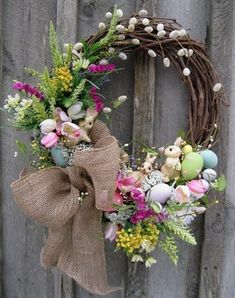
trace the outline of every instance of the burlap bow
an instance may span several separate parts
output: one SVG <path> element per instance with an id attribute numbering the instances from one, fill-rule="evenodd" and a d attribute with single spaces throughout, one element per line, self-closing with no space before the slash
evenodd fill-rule
<path id="1" fill-rule="evenodd" d="M 52 167 L 29 174 L 23 176 L 11 185 L 14 198 L 17 204 L 23 211 L 28 216 L 47 226 L 49 230 L 48 238 L 44 248 L 42 249 L 41 260 L 42 264 L 47 267 L 52 266 L 56 266 L 62 270 L 75 280 L 80 286 L 93 293 L 103 295 L 118 289 L 119 288 L 110 288 L 107 283 L 105 254 L 104 253 L 104 244 L 102 238 L 102 228 L 101 224 L 102 214 L 102 210 L 109 210 L 112 204 L 112 200 L 115 188 L 115 181 L 119 166 L 119 148 L 116 139 L 110 135 L 109 130 L 100 122 L 97 120 L 91 132 L 91 137 L 92 141 L 95 145 L 93 149 L 77 153 L 75 157 L 75 166 L 66 168 Z M 82 204 L 79 202 L 80 191 L 88 192 L 88 195 Z"/>

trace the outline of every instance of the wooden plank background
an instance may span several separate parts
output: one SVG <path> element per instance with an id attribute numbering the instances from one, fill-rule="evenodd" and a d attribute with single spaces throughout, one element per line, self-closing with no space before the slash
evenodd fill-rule
<path id="1" fill-rule="evenodd" d="M 27 0 L 0 0 L 0 90 L 2 99 L 7 97 L 12 79 L 29 80 L 28 76 L 23 74 L 23 68 L 29 66 L 39 69 L 49 61 L 48 44 L 47 38 L 49 21 L 53 20 L 61 37 L 61 45 L 65 42 L 74 42 L 96 31 L 99 22 L 103 20 L 105 12 L 111 10 L 116 1 L 127 16 L 141 8 L 146 8 L 156 16 L 177 19 L 186 29 L 190 29 L 191 36 L 208 44 L 208 50 L 213 61 L 221 75 L 230 104 L 230 108 L 223 111 L 221 129 L 218 150 L 221 160 L 220 166 L 230 182 L 222 201 L 216 208 L 212 208 L 205 216 L 198 219 L 193 228 L 197 236 L 198 247 L 190 247 L 180 243 L 181 252 L 179 267 L 174 267 L 163 253 L 156 251 L 158 264 L 148 271 L 141 265 L 130 265 L 122 254 L 113 253 L 113 245 L 107 243 L 106 247 L 110 285 L 122 285 L 124 290 L 105 296 L 111 298 L 125 297 L 170 298 L 231 298 L 235 297 L 234 291 L 235 269 L 235 199 L 233 195 L 235 189 L 233 168 L 235 164 L 234 150 L 235 146 L 235 104 L 233 98 L 235 94 L 235 24 L 233 0 L 161 0 L 136 0 L 129 1 L 99 0 L 43 0 L 39 1 Z M 0 297 L 13 298 L 78 298 L 99 297 L 90 294 L 80 288 L 71 280 L 56 270 L 48 271 L 41 269 L 39 255 L 46 236 L 46 230 L 41 226 L 27 219 L 15 205 L 12 199 L 9 185 L 17 176 L 21 168 L 28 162 L 24 158 L 14 158 L 15 147 L 13 139 L 21 137 L 19 133 L 5 127 L 1 131 L 1 233 L 0 250 L 1 276 Z M 104 91 L 107 98 L 126 93 L 130 100 L 113 116 L 112 133 L 123 143 L 130 142 L 133 135 L 152 145 L 159 146 L 173 140 L 178 129 L 187 127 L 187 92 L 172 68 L 165 70 L 160 61 L 151 60 L 146 55 L 129 56 L 128 61 L 119 64 L 126 69 L 121 74 L 114 77 L 115 84 L 111 84 Z M 1 114 L 1 126 L 6 125 L 6 119 Z"/>

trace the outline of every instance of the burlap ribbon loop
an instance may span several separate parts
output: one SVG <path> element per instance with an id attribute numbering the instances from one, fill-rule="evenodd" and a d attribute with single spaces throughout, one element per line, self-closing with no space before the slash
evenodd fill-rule
<path id="1" fill-rule="evenodd" d="M 92 293 L 103 295 L 118 289 L 116 288 L 110 288 L 107 283 L 106 268 L 106 264 L 104 252 L 104 244 L 102 238 L 102 228 L 101 224 L 102 214 L 102 210 L 109 210 L 112 205 L 112 200 L 115 189 L 115 183 L 117 174 L 119 167 L 119 148 L 116 139 L 110 135 L 109 131 L 101 122 L 97 121 L 94 126 L 91 133 L 91 139 L 95 145 L 93 149 L 76 154 L 75 159 L 75 166 L 64 169 L 58 167 L 54 167 L 38 171 L 21 177 L 11 185 L 14 198 L 17 204 L 27 216 L 49 227 L 49 232 L 47 241 L 42 251 L 41 261 L 44 266 L 57 266 L 71 277 L 80 285 Z M 79 202 L 80 191 L 87 191 L 88 195 L 82 204 Z"/>

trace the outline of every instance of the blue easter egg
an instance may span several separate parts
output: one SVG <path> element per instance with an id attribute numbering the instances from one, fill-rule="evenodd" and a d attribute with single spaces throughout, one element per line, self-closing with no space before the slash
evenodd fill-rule
<path id="1" fill-rule="evenodd" d="M 64 157 L 62 150 L 60 147 L 53 147 L 52 149 L 51 147 L 51 152 L 52 158 L 56 165 L 60 167 L 64 167 L 63 168 L 67 166 L 67 164 Z"/>
<path id="2" fill-rule="evenodd" d="M 215 168 L 217 166 L 218 162 L 218 158 L 217 156 L 213 151 L 209 150 L 203 150 L 199 152 L 199 153 L 203 159 L 203 167 L 206 168 Z"/>

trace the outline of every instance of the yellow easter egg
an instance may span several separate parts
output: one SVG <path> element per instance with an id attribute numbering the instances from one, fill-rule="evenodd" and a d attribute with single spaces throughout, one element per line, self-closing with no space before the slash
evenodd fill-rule
<path id="1" fill-rule="evenodd" d="M 186 155 L 191 152 L 193 151 L 193 149 L 191 145 L 185 145 L 182 149 L 183 154 Z"/>

